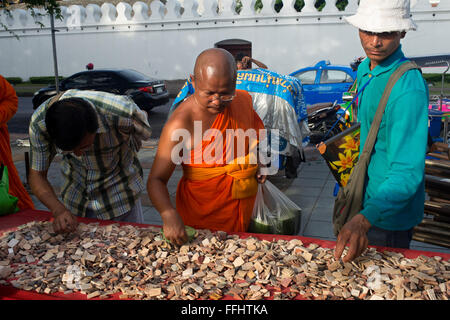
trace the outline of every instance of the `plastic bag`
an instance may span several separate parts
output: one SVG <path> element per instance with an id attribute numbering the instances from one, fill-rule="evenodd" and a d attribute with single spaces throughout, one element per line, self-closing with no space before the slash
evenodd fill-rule
<path id="1" fill-rule="evenodd" d="M 1 164 L 0 169 L 0 215 L 4 215 L 17 212 L 19 209 L 17 205 L 18 201 L 18 198 L 13 196 L 9 194 L 9 183 L 8 172 L 7 167 L 3 164 Z"/>
<path id="2" fill-rule="evenodd" d="M 254 233 L 293 235 L 297 235 L 300 229 L 301 209 L 282 192 L 268 180 L 263 184 L 258 184 L 258 191 L 255 199 L 250 226 L 248 231 Z"/>

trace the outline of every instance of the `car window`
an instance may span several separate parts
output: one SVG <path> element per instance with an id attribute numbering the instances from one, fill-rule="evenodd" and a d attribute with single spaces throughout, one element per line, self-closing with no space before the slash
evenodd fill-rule
<path id="1" fill-rule="evenodd" d="M 156 79 L 150 77 L 146 75 L 131 69 L 125 69 L 127 70 L 122 70 L 118 73 L 127 80 L 131 82 L 140 81 L 152 81 Z"/>
<path id="2" fill-rule="evenodd" d="M 343 71 L 339 70 L 322 70 L 322 72 L 320 82 L 321 84 L 330 83 L 348 83 L 353 82 L 353 78 L 347 73 Z"/>
<path id="3" fill-rule="evenodd" d="M 87 74 L 83 74 L 81 75 L 75 76 L 66 80 L 64 84 L 67 89 L 74 88 L 78 88 L 83 87 L 89 84 L 90 84 L 90 78 Z"/>
<path id="4" fill-rule="evenodd" d="M 112 74 L 104 73 L 97 73 L 99 74 L 95 74 L 92 78 L 92 85 L 108 85 L 115 84 L 118 82 L 116 78 Z"/>
<path id="5" fill-rule="evenodd" d="M 301 82 L 303 84 L 314 84 L 316 76 L 316 70 L 308 70 L 294 75 L 294 77 L 298 78 Z"/>

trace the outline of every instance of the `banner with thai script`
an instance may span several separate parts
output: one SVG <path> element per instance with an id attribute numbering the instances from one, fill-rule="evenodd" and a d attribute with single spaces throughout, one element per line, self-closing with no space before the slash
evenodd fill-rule
<path id="1" fill-rule="evenodd" d="M 303 97 L 303 89 L 300 80 L 294 77 L 277 73 L 276 72 L 264 69 L 252 69 L 250 70 L 238 70 L 237 77 L 236 88 L 250 92 L 266 94 L 276 96 L 283 99 L 294 109 L 297 116 L 297 123 L 307 118 L 306 106 Z"/>

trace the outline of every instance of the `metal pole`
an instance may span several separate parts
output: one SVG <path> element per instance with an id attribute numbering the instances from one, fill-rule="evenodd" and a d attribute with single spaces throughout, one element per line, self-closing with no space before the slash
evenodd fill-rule
<path id="1" fill-rule="evenodd" d="M 59 92 L 59 83 L 58 70 L 57 61 L 56 44 L 55 37 L 54 18 L 53 11 L 51 11 L 50 13 L 51 33 L 52 39 L 53 57 L 54 63 L 55 83 L 57 95 Z"/>
<path id="2" fill-rule="evenodd" d="M 29 187 L 29 164 L 30 166 L 29 157 L 29 152 L 26 152 L 24 153 L 25 157 L 25 161 L 26 177 L 26 187 L 30 188 Z"/>
<path id="3" fill-rule="evenodd" d="M 448 61 L 447 62 L 447 69 L 443 72 L 442 77 L 441 95 L 440 100 L 440 109 L 443 113 L 442 105 L 444 97 L 444 88 L 445 76 L 446 72 L 450 69 L 450 65 Z M 448 131 L 449 115 L 446 115 L 444 118 L 443 138 L 443 142 L 447 144 L 449 143 L 448 138 Z"/>

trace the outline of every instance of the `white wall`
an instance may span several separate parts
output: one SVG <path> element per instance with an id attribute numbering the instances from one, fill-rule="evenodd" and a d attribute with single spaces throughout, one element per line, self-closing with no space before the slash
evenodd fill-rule
<path id="1" fill-rule="evenodd" d="M 183 79 L 191 72 L 196 56 L 203 50 L 222 40 L 238 38 L 252 42 L 253 57 L 264 62 L 269 68 L 282 73 L 288 73 L 326 58 L 333 63 L 346 65 L 355 58 L 363 55 L 356 29 L 345 22 L 342 17 L 356 13 L 357 0 L 350 0 L 346 10 L 341 12 L 334 6 L 336 0 L 328 0 L 324 11 L 318 12 L 314 7 L 314 0 L 305 0 L 305 6 L 299 14 L 293 7 L 294 0 L 284 0 L 283 10 L 279 14 L 273 10 L 274 0 L 263 0 L 264 8 L 260 13 L 253 12 L 252 5 L 256 0 L 244 0 L 244 8 L 239 16 L 232 10 L 235 0 L 220 0 L 221 10 L 217 13 L 218 0 L 202 0 L 200 11 L 197 0 L 183 0 L 184 14 L 180 15 L 181 3 L 175 0 L 168 0 L 165 6 L 159 1 L 153 1 L 149 7 L 140 1 L 132 6 L 126 3 L 95 5 L 62 7 L 63 21 L 56 20 L 56 38 L 59 74 L 65 76 L 83 70 L 88 61 L 94 63 L 95 68 L 132 68 L 152 76 L 167 80 Z M 45 28 L 40 28 L 27 10 L 12 10 L 12 17 L 7 17 L 3 11 L 0 15 L 0 22 L 6 25 L 8 29 L 18 36 L 19 41 L 8 31 L 0 30 L 0 73 L 6 77 L 17 76 L 25 80 L 32 76 L 52 75 L 54 71 L 48 15 L 40 19 Z M 441 0 L 438 6 L 431 7 L 429 0 L 412 0 L 412 16 L 418 25 L 418 31 L 410 31 L 402 42 L 405 53 L 410 56 L 450 53 L 450 0 Z"/>

